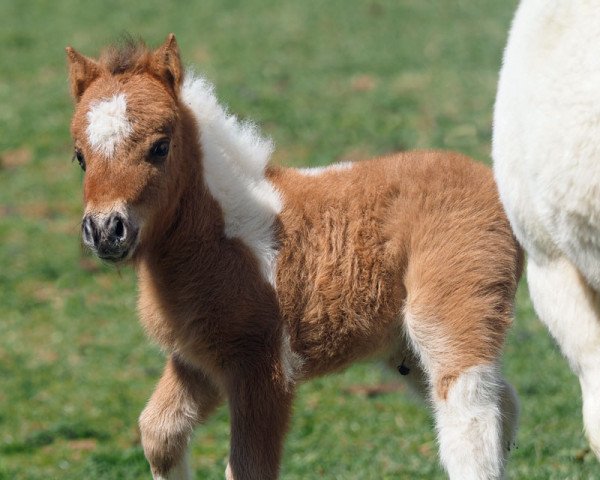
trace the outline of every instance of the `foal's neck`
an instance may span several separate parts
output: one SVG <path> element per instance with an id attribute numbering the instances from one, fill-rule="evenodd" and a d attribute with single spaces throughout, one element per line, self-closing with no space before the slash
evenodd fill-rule
<path id="1" fill-rule="evenodd" d="M 207 270 L 216 268 L 223 246 L 221 241 L 224 237 L 223 221 L 216 201 L 211 197 L 202 180 L 200 160 L 196 158 L 182 163 L 189 165 L 191 160 L 197 165 L 182 177 L 185 181 L 178 201 L 171 213 L 161 220 L 161 226 L 153 232 L 152 237 L 143 252 L 140 261 L 154 276 L 169 282 L 186 280 L 190 281 Z"/>
<path id="2" fill-rule="evenodd" d="M 151 336 L 169 351 L 177 352 L 193 364 L 201 364 L 210 369 L 218 369 L 220 365 L 236 365 L 239 360 L 235 346 L 244 342 L 259 343 L 266 349 L 277 349 L 281 326 L 278 302 L 273 286 L 263 277 L 259 263 L 249 248 L 240 239 L 227 237 L 219 204 L 211 195 L 199 175 L 191 175 L 169 227 L 155 237 L 151 245 L 147 245 L 138 261 L 138 275 L 140 282 L 140 309 L 142 320 Z"/>
<path id="3" fill-rule="evenodd" d="M 190 77 L 182 88 L 181 129 L 179 169 L 179 192 L 177 205 L 161 220 L 162 228 L 155 229 L 139 258 L 138 268 L 142 288 L 152 292 L 162 306 L 174 318 L 193 317 L 201 321 L 244 317 L 243 325 L 255 324 L 256 305 L 262 305 L 261 324 L 277 318 L 277 302 L 274 288 L 277 216 L 281 208 L 279 194 L 265 177 L 265 167 L 272 150 L 272 144 L 260 136 L 255 128 L 230 115 L 218 103 L 211 85 L 202 79 Z"/>
<path id="4" fill-rule="evenodd" d="M 139 269 L 165 295 L 175 299 L 181 294 L 188 296 L 192 293 L 200 302 L 231 302 L 230 290 L 246 291 L 267 283 L 260 270 L 260 266 L 252 252 L 240 239 L 227 237 L 221 206 L 204 183 L 200 148 L 187 150 L 188 157 L 182 164 L 189 167 L 189 171 L 183 176 L 184 182 L 178 204 L 169 219 L 163 219 L 163 227 L 153 232 L 152 239 L 145 247 L 139 259 Z"/>

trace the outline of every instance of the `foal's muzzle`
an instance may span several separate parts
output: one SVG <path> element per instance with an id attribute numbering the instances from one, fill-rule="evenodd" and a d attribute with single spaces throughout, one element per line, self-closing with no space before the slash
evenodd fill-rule
<path id="1" fill-rule="evenodd" d="M 133 251 L 137 242 L 138 230 L 133 223 L 127 219 L 126 215 L 119 212 L 113 212 L 106 214 L 86 214 L 82 223 L 82 236 L 84 244 L 94 252 L 100 259 L 116 262 L 126 259 Z"/>

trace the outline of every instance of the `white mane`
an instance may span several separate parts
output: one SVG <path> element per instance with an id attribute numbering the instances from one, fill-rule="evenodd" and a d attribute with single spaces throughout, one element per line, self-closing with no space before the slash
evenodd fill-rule
<path id="1" fill-rule="evenodd" d="M 219 203 L 223 211 L 226 236 L 240 239 L 252 250 L 260 264 L 264 276 L 274 285 L 275 281 L 275 260 L 276 254 L 273 227 L 274 221 L 282 206 L 280 195 L 265 177 L 265 168 L 274 149 L 272 141 L 263 137 L 253 123 L 239 121 L 235 116 L 228 113 L 226 108 L 218 103 L 214 90 L 214 86 L 204 78 L 187 71 L 181 93 L 183 101 L 192 111 L 199 125 L 199 141 L 203 154 L 204 182 L 213 196 Z"/>

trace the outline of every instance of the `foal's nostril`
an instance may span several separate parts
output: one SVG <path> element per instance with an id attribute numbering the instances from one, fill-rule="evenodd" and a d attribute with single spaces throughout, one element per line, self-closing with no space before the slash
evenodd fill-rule
<path id="1" fill-rule="evenodd" d="M 127 229 L 126 225 L 125 220 L 119 213 L 115 213 L 108 218 L 106 222 L 106 235 L 109 240 L 113 242 L 119 242 L 124 240 L 127 234 Z"/>
<path id="2" fill-rule="evenodd" d="M 117 217 L 116 221 L 115 222 L 115 228 L 114 232 L 116 237 L 120 239 L 124 236 L 125 229 L 124 226 L 123 222 L 120 217 Z"/>
<path id="3" fill-rule="evenodd" d="M 82 223 L 82 237 L 85 244 L 89 246 L 94 246 L 98 243 L 99 237 L 98 232 L 91 217 L 86 215 Z"/>

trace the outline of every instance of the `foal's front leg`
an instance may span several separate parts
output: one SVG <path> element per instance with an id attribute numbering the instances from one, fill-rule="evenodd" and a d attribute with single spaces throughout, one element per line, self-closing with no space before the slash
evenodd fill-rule
<path id="1" fill-rule="evenodd" d="M 140 416 L 139 423 L 144 451 L 150 465 L 154 479 L 185 480 L 191 478 L 186 455 L 188 441 L 195 426 L 206 419 L 221 402 L 221 394 L 212 381 L 201 371 L 186 365 L 172 355 L 168 361 L 163 374 L 151 398 Z"/>
<path id="2" fill-rule="evenodd" d="M 232 381 L 228 390 L 231 419 L 231 441 L 230 458 L 226 473 L 227 480 L 273 480 L 278 478 L 285 434 L 288 427 L 293 397 L 292 386 L 270 370 L 254 372 L 240 372 Z"/>

